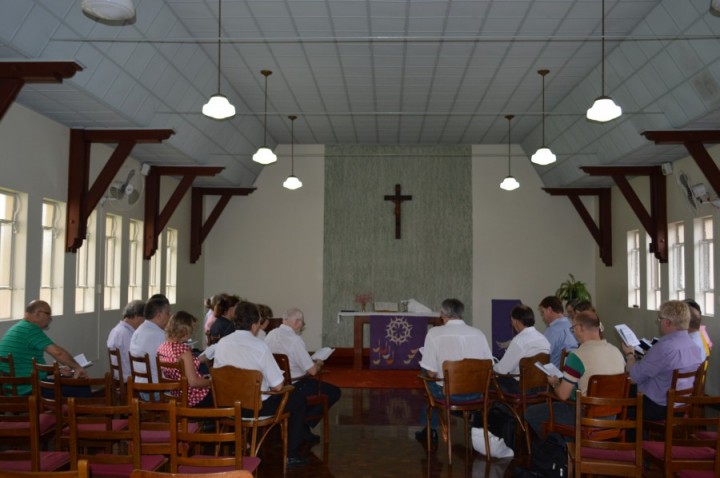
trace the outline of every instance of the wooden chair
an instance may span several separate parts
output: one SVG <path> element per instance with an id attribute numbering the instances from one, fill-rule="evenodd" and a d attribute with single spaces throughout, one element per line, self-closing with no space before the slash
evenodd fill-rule
<path id="1" fill-rule="evenodd" d="M 77 469 L 68 471 L 51 471 L 53 472 L 43 471 L 26 472 L 5 470 L 0 471 L 0 478 L 89 478 L 88 465 L 87 460 L 80 460 L 77 465 Z"/>
<path id="2" fill-rule="evenodd" d="M 633 398 L 613 398 L 584 396 L 578 391 L 576 398 L 576 420 L 575 443 L 568 446 L 569 458 L 573 465 L 575 478 L 579 478 L 584 474 L 596 474 L 606 476 L 617 476 L 641 478 L 643 474 L 643 467 L 642 438 L 642 417 L 643 403 L 642 392 Z M 615 430 L 614 436 L 624 437 L 628 430 L 634 430 L 634 434 L 638 439 L 633 441 L 599 439 L 589 430 Z M 619 415 L 626 418 L 599 418 L 595 415 L 589 416 L 588 412 L 594 409 L 619 409 L 624 410 Z M 627 418 L 629 407 L 636 407 L 636 419 Z"/>
<path id="3" fill-rule="evenodd" d="M 15 375 L 14 359 L 13 358 L 12 353 L 8 353 L 7 356 L 0 356 L 0 376 L 10 377 L 14 377 Z M 16 387 L 11 387 L 7 390 L 4 388 L 0 388 L 0 395 L 7 394 L 14 396 L 18 395 Z"/>
<path id="4" fill-rule="evenodd" d="M 182 378 L 186 378 L 186 375 L 183 360 L 181 359 L 175 362 L 170 362 L 162 361 L 160 356 L 156 356 L 156 368 L 158 372 L 158 382 L 178 381 Z"/>
<path id="5" fill-rule="evenodd" d="M 241 401 L 244 410 L 248 410 L 251 416 L 243 415 L 242 423 L 243 447 L 247 440 L 248 433 L 250 437 L 250 456 L 257 456 L 260 448 L 271 430 L 276 426 L 280 426 L 283 449 L 283 473 L 287 468 L 287 437 L 289 412 L 285 412 L 285 407 L 289 394 L 294 388 L 286 385 L 279 391 L 261 390 L 262 380 L 262 372 L 255 370 L 249 370 L 228 366 L 211 369 L 213 398 L 216 407 L 232 407 L 236 401 Z M 259 412 L 262 406 L 261 394 L 282 394 L 282 399 L 273 416 L 260 416 Z M 222 422 L 227 425 L 231 425 L 226 420 Z M 261 428 L 265 431 L 260 433 Z"/>
<path id="6" fill-rule="evenodd" d="M 701 417 L 688 414 L 676 415 L 676 409 L 687 407 L 720 407 L 720 397 L 697 396 L 681 394 L 671 389 L 668 393 L 668 401 L 665 432 L 661 440 L 645 440 L 642 445 L 644 458 L 652 464 L 660 467 L 665 477 L 672 477 L 676 473 L 685 477 L 705 475 L 715 477 L 720 476 L 720 433 L 706 434 L 697 432 L 709 429 L 717 431 L 720 426 L 720 420 L 717 416 L 709 417 Z"/>
<path id="7" fill-rule="evenodd" d="M 237 470 L 221 472 L 205 473 L 173 473 L 153 472 L 141 470 L 134 470 L 130 478 L 253 478 L 253 474 L 245 470 Z"/>
<path id="8" fill-rule="evenodd" d="M 549 363 L 549 354 L 545 353 L 540 353 L 534 356 L 522 358 L 519 364 L 519 374 L 515 375 L 511 374 L 504 375 L 498 374 L 493 374 L 494 378 L 502 376 L 519 378 L 519 393 L 515 394 L 504 392 L 495 380 L 495 386 L 498 400 L 508 405 L 514 413 L 517 423 L 521 428 L 525 435 L 527 450 L 531 450 L 531 434 L 528 426 L 524 419 L 525 413 L 529 405 L 541 403 L 546 401 L 546 396 L 543 392 L 548 393 L 548 388 L 547 375 L 534 365 L 537 361 L 543 364 Z"/>
<path id="9" fill-rule="evenodd" d="M 628 373 L 610 375 L 594 375 L 589 378 L 586 394 L 587 397 L 616 398 L 629 398 L 631 382 Z M 562 400 L 553 395 L 548 395 L 547 400 L 551 419 L 544 426 L 545 433 L 554 432 L 570 438 L 575 436 L 575 427 L 554 422 L 552 400 Z M 627 411 L 622 407 L 592 405 L 585 415 L 590 418 L 598 418 L 619 415 L 621 420 L 627 417 L 621 415 Z M 611 440 L 619 437 L 618 430 L 614 428 L 606 430 L 588 428 L 583 432 L 588 434 L 587 438 L 598 440 Z"/>
<path id="10" fill-rule="evenodd" d="M 157 470 L 167 462 L 166 458 L 160 455 L 141 455 L 141 443 L 139 421 L 139 406 L 137 398 L 129 398 L 128 405 L 102 405 L 82 404 L 71 397 L 68 401 L 71 467 L 79 460 L 87 460 L 92 477 L 107 477 L 130 476 L 132 469 Z M 80 442 L 100 445 L 112 444 L 113 453 L 89 454 L 86 448 L 80 449 Z M 127 417 L 128 427 L 122 430 L 113 429 L 112 422 L 118 415 Z"/>
<path id="11" fill-rule="evenodd" d="M 112 388 L 113 404 L 125 404 L 127 399 L 127 390 L 120 350 L 117 348 L 108 348 L 109 367 L 112 381 Z"/>
<path id="12" fill-rule="evenodd" d="M 0 475 L 5 471 L 19 471 L 50 472 L 58 469 L 68 464 L 70 458 L 68 452 L 50 451 L 41 451 L 41 432 L 40 415 L 36 395 L 16 396 L 1 395 L 0 400 L 0 441 L 11 445 L 12 449 L 0 452 Z M 30 384 L 32 378 L 0 377 L 0 384 L 5 385 L 6 381 L 17 381 L 24 380 Z M 48 415 L 46 420 L 50 420 L 54 426 L 54 417 Z"/>
<path id="13" fill-rule="evenodd" d="M 252 473 L 256 470 L 260 463 L 260 459 L 254 456 L 245 458 L 242 434 L 237 431 L 242 429 L 242 410 L 240 402 L 235 402 L 234 407 L 213 408 L 178 407 L 172 401 L 169 405 L 171 426 L 171 439 L 170 470 L 174 473 L 203 473 L 242 470 Z M 209 430 L 200 427 L 191 427 L 199 421 L 206 423 L 215 421 L 215 429 Z M 215 453 L 211 455 L 203 454 L 202 446 L 215 445 Z M 220 426 L 220 421 L 229 421 L 235 425 L 227 430 Z M 233 450 L 223 457 L 221 451 L 224 447 Z"/>
<path id="14" fill-rule="evenodd" d="M 131 371 L 131 375 L 134 379 L 136 383 L 145 382 L 151 383 L 155 382 L 152 375 L 152 370 L 149 357 L 147 353 L 142 356 L 136 356 L 129 352 L 128 351 Z"/>
<path id="15" fill-rule="evenodd" d="M 306 421 L 323 420 L 323 436 L 324 446 L 329 445 L 329 423 L 328 418 L 329 404 L 327 395 L 320 393 L 321 373 L 314 377 L 303 377 L 306 378 L 317 380 L 318 384 L 317 393 L 306 397 L 306 403 L 308 408 L 320 405 L 322 407 L 322 411 L 320 415 L 310 415 L 306 414 Z M 283 373 L 285 380 L 285 385 L 292 385 L 289 360 L 286 354 L 273 354 L 275 359 Z"/>
<path id="16" fill-rule="evenodd" d="M 440 380 L 422 376 L 425 387 L 427 404 L 426 409 L 427 425 L 427 451 L 431 449 L 430 425 L 432 409 L 438 410 L 443 436 L 447 443 L 448 463 L 452 464 L 451 413 L 461 411 L 464 423 L 465 443 L 467 449 L 470 443 L 470 426 L 472 419 L 471 414 L 478 411 L 482 413 L 483 423 L 487 423 L 487 414 L 489 399 L 488 393 L 492 374 L 492 360 L 470 359 L 464 359 L 459 361 L 446 361 L 442 363 L 444 397 L 438 400 L 432 393 L 429 384 Z M 455 400 L 453 396 L 462 394 L 480 394 L 481 398 L 475 400 L 462 402 Z M 484 427 L 485 443 L 489 443 L 487 427 Z M 489 462 L 491 458 L 489 448 L 485 455 Z"/>

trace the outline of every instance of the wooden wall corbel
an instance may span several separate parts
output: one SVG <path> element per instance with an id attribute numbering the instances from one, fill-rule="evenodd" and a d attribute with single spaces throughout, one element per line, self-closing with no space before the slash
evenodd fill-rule
<path id="1" fill-rule="evenodd" d="M 157 249 L 159 235 L 165 227 L 177 207 L 186 193 L 190 189 L 195 178 L 201 176 L 213 176 L 224 170 L 224 167 L 194 167 L 152 166 L 146 179 L 145 194 L 144 239 L 144 259 L 149 261 Z M 160 212 L 160 176 L 181 176 L 180 182 L 162 210 Z"/>
<path id="2" fill-rule="evenodd" d="M 591 234 L 599 248 L 599 254 L 601 259 L 606 266 L 612 267 L 612 232 L 611 209 L 611 192 L 610 188 L 543 188 L 544 191 L 553 196 L 565 196 L 569 198 L 588 230 Z M 597 225 L 594 220 L 581 200 L 579 196 L 594 196 L 598 197 L 599 203 L 599 220 Z"/>
<path id="3" fill-rule="evenodd" d="M 175 132 L 170 129 L 145 130 L 147 129 L 130 130 L 124 129 L 120 130 L 100 129 L 96 130 L 82 129 L 70 129 L 68 184 L 66 228 L 66 252 L 75 252 L 80 248 L 86 236 L 87 228 L 87 220 L 136 144 L 141 143 L 158 143 L 170 137 Z M 91 143 L 117 143 L 117 146 L 91 187 L 89 187 L 90 159 Z"/>
<path id="4" fill-rule="evenodd" d="M 612 177 L 633 211 L 651 238 L 650 250 L 661 263 L 668 263 L 667 230 L 667 201 L 666 178 L 662 171 L 660 166 L 631 167 L 581 167 L 583 171 L 592 176 L 608 176 Z M 627 179 L 627 176 L 647 176 L 650 181 L 650 212 L 648 213 Z"/>
<path id="5" fill-rule="evenodd" d="M 83 69 L 81 65 L 73 61 L 2 61 L 0 65 L 0 118 L 1 120 L 26 83 L 61 83 L 64 79 L 71 78 L 77 72 Z"/>
<path id="6" fill-rule="evenodd" d="M 190 247 L 190 263 L 196 263 L 202 253 L 202 245 L 229 201 L 234 196 L 247 196 L 256 190 L 256 188 L 217 188 L 193 187 L 191 195 L 191 224 Z M 203 201 L 205 196 L 220 196 L 220 198 L 203 225 L 203 214 Z"/>
<path id="7" fill-rule="evenodd" d="M 705 148 L 704 143 L 720 144 L 720 130 L 703 130 L 673 131 L 658 130 L 654 131 L 646 131 L 641 134 L 658 145 L 670 145 L 683 144 L 700 169 L 714 190 L 716 194 L 720 195 L 720 169 Z"/>

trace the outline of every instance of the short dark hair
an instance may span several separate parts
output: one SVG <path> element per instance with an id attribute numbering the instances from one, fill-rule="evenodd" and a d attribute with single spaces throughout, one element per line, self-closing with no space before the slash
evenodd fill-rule
<path id="1" fill-rule="evenodd" d="M 460 300 L 451 298 L 443 301 L 441 306 L 441 310 L 443 315 L 448 318 L 455 319 L 463 319 L 464 309 L 464 304 Z"/>
<path id="2" fill-rule="evenodd" d="M 535 322 L 534 312 L 531 307 L 523 304 L 519 304 L 514 306 L 510 314 L 513 319 L 517 320 L 522 323 L 524 327 L 530 327 L 534 326 Z"/>
<path id="3" fill-rule="evenodd" d="M 137 316 L 144 316 L 144 312 L 145 304 L 142 300 L 134 300 L 129 302 L 124 309 L 123 314 L 123 318 L 133 318 Z"/>
<path id="4" fill-rule="evenodd" d="M 582 300 L 577 302 L 574 308 L 576 312 L 591 311 L 595 312 L 595 308 L 592 306 L 591 302 L 586 300 Z"/>
<path id="5" fill-rule="evenodd" d="M 700 328 L 702 320 L 702 312 L 699 304 L 695 300 L 688 298 L 683 300 L 690 309 L 691 314 L 690 315 L 689 326 L 688 328 L 694 331 Z"/>
<path id="6" fill-rule="evenodd" d="M 144 315 L 147 320 L 151 320 L 157 315 L 164 310 L 167 309 L 169 310 L 169 302 L 165 296 L 158 294 L 153 296 L 149 299 L 145 305 L 144 310 Z"/>
<path id="7" fill-rule="evenodd" d="M 539 305 L 541 307 L 546 308 L 550 308 L 554 312 L 563 314 L 564 310 L 561 299 L 556 296 L 548 296 L 543 298 Z"/>
<path id="8" fill-rule="evenodd" d="M 235 314 L 232 320 L 235 326 L 236 330 L 251 330 L 252 325 L 260 321 L 260 316 L 257 305 L 253 303 L 243 301 L 238 304 L 235 309 Z"/>

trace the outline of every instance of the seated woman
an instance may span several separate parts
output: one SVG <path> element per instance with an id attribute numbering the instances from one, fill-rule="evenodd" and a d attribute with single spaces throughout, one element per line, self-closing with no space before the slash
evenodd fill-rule
<path id="1" fill-rule="evenodd" d="M 184 372 L 188 382 L 188 406 L 193 407 L 213 407 L 213 401 L 210 387 L 211 383 L 210 379 L 203 377 L 200 372 L 201 359 L 193 356 L 191 348 L 187 342 L 192 336 L 197 319 L 186 311 L 178 311 L 171 317 L 165 329 L 167 340 L 158 347 L 157 354 L 161 362 L 169 362 L 174 363 L 181 359 L 183 360 Z M 171 379 L 180 380 L 180 372 L 175 369 L 169 368 L 163 371 L 164 375 Z"/>
<path id="2" fill-rule="evenodd" d="M 221 338 L 234 332 L 235 330 L 235 324 L 227 317 L 233 317 L 235 312 L 235 308 L 240 301 L 239 297 L 225 294 L 217 300 L 214 310 L 214 314 L 216 318 L 212 326 L 209 331 L 208 338 L 208 345 L 212 345 L 218 342 Z"/>

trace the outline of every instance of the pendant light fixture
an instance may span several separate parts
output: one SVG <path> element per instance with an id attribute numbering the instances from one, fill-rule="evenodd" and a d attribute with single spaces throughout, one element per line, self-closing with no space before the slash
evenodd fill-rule
<path id="1" fill-rule="evenodd" d="M 204 115 L 217 120 L 223 120 L 234 116 L 236 112 L 235 107 L 228 101 L 227 97 L 220 93 L 221 69 L 221 26 L 222 8 L 221 6 L 222 0 L 218 0 L 218 35 L 217 54 L 218 58 L 217 71 L 217 93 L 210 97 L 209 101 L 201 107 Z"/>
<path id="2" fill-rule="evenodd" d="M 94 19 L 102 21 L 115 22 L 126 22 L 135 18 L 135 8 L 132 0 L 81 0 L 81 8 L 84 13 Z"/>
<path id="3" fill-rule="evenodd" d="M 267 165 L 275 162 L 278 159 L 271 149 L 266 146 L 267 142 L 267 98 L 268 100 L 267 81 L 268 77 L 272 74 L 272 70 L 261 70 L 261 74 L 265 77 L 265 97 L 264 120 L 264 135 L 263 146 L 259 148 L 253 156 L 253 160 L 263 165 Z"/>
<path id="4" fill-rule="evenodd" d="M 518 181 L 512 176 L 511 171 L 511 121 L 515 115 L 506 115 L 505 117 L 508 121 L 508 176 L 504 178 L 500 184 L 500 188 L 507 191 L 511 191 L 517 189 L 520 185 Z"/>
<path id="5" fill-rule="evenodd" d="M 594 103 L 587 111 L 586 116 L 589 120 L 602 123 L 610 121 L 617 118 L 622 115 L 622 108 L 616 104 L 610 97 L 605 95 L 605 1 L 602 0 L 602 25 L 601 48 L 601 96 L 595 99 Z"/>
<path id="6" fill-rule="evenodd" d="M 547 165 L 556 162 L 556 156 L 552 152 L 545 144 L 545 77 L 550 71 L 546 69 L 542 69 L 537 71 L 542 77 L 542 146 L 532 155 L 531 160 L 534 163 L 540 165 Z"/>
<path id="7" fill-rule="evenodd" d="M 283 186 L 287 189 L 291 190 L 295 190 L 299 188 L 303 185 L 301 181 L 294 174 L 294 122 L 297 116 L 293 115 L 288 116 L 291 122 L 291 175 L 284 181 Z"/>

